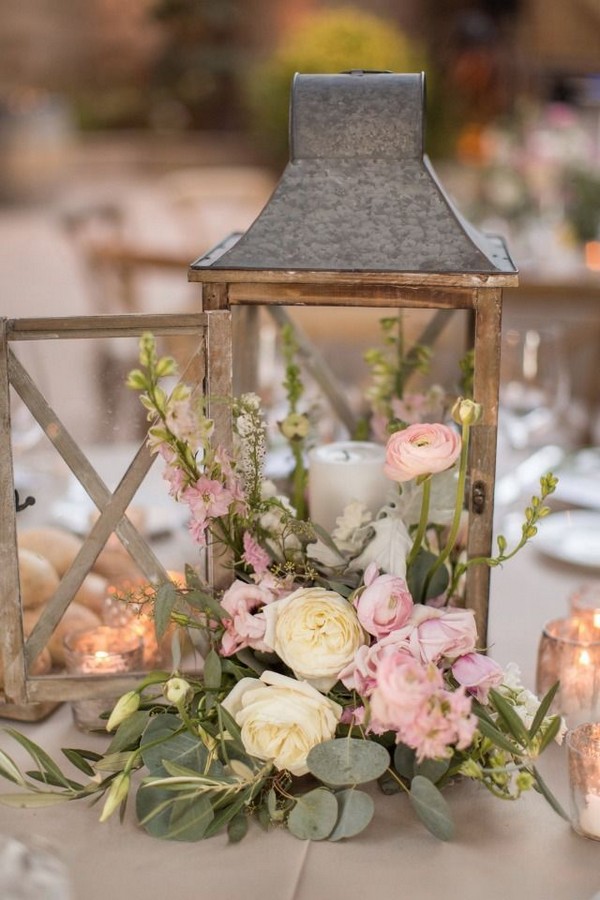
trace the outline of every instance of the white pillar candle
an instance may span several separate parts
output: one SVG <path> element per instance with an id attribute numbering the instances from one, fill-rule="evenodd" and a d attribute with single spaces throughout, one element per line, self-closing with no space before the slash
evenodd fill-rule
<path id="1" fill-rule="evenodd" d="M 374 443 L 353 441 L 345 441 L 322 445 L 313 449 L 309 454 L 308 491 L 309 511 L 310 519 L 330 532 L 334 529 L 336 520 L 351 501 L 361 502 L 374 514 L 382 507 L 394 489 L 394 484 L 384 475 L 385 447 Z"/>

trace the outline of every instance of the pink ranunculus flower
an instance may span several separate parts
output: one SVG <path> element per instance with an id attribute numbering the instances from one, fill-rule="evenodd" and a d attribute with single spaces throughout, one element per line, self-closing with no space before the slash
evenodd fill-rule
<path id="1" fill-rule="evenodd" d="M 273 595 L 268 591 L 253 584 L 249 584 L 237 579 L 225 592 L 221 601 L 221 606 L 230 616 L 223 621 L 225 631 L 222 637 L 220 651 L 222 656 L 230 656 L 246 646 L 264 652 L 268 652 L 272 649 L 265 643 L 264 638 L 266 627 L 266 621 L 261 611 L 264 606 L 274 600 Z"/>
<path id="2" fill-rule="evenodd" d="M 453 662 L 451 668 L 452 673 L 457 682 L 466 688 L 467 692 L 473 696 L 482 703 L 487 703 L 489 692 L 491 688 L 498 686 L 503 683 L 504 672 L 501 666 L 491 658 L 482 654 L 471 652 L 458 657 Z"/>
<path id="3" fill-rule="evenodd" d="M 384 474 L 395 482 L 409 481 L 419 476 L 438 473 L 450 468 L 454 464 L 461 452 L 461 437 L 454 429 L 442 424 L 417 423 L 391 435 L 386 446 L 386 458 L 384 466 Z"/>
<path id="4" fill-rule="evenodd" d="M 474 610 L 452 608 L 438 609 L 416 604 L 413 610 L 409 624 L 411 628 L 409 639 L 410 652 L 417 659 L 424 663 L 436 663 L 443 659 L 453 660 L 459 656 L 475 651 L 477 638 Z"/>
<path id="5" fill-rule="evenodd" d="M 391 655 L 402 656 L 408 661 L 412 659 L 409 648 L 409 631 L 407 627 L 393 632 L 369 646 L 365 645 L 358 648 L 353 659 L 340 674 L 340 681 L 350 690 L 355 690 L 361 697 L 367 697 L 371 694 L 377 683 L 377 669 L 382 659 Z"/>
<path id="6" fill-rule="evenodd" d="M 376 566 L 370 565 L 365 572 L 364 579 L 366 587 L 355 602 L 358 618 L 365 630 L 378 639 L 386 636 L 392 631 L 400 628 L 408 622 L 414 603 L 405 579 L 391 574 L 378 575 Z"/>

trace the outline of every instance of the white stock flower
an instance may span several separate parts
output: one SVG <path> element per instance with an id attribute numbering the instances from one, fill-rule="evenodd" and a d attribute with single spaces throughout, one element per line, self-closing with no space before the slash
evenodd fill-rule
<path id="1" fill-rule="evenodd" d="M 259 678 L 243 678 L 234 687 L 222 704 L 239 726 L 244 747 L 249 755 L 265 760 L 272 760 L 276 769 L 285 769 L 295 775 L 307 774 L 306 758 L 311 748 L 333 737 L 342 712 L 342 707 L 321 694 L 308 684 L 277 673 L 266 671 Z"/>
<path id="2" fill-rule="evenodd" d="M 358 648 L 367 642 L 366 635 L 361 626 L 354 608 L 345 598 L 333 591 L 318 587 L 298 589 L 288 596 L 264 607 L 264 614 L 267 624 L 264 640 L 299 679 L 305 680 L 320 691 L 329 691 L 337 681 L 340 673 L 353 659 Z"/>

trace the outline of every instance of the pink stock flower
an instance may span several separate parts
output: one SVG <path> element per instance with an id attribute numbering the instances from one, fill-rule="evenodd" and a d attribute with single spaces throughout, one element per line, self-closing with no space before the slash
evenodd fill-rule
<path id="1" fill-rule="evenodd" d="M 227 514 L 233 498 L 231 493 L 221 482 L 202 475 L 195 484 L 188 487 L 183 491 L 181 498 L 189 507 L 195 518 L 217 518 Z"/>
<path id="2" fill-rule="evenodd" d="M 255 574 L 261 576 L 266 572 L 271 561 L 269 554 L 261 547 L 248 531 L 245 531 L 243 537 L 244 552 L 241 559 L 254 570 Z"/>
<path id="3" fill-rule="evenodd" d="M 264 641 L 266 622 L 264 616 L 260 611 L 265 605 L 273 601 L 274 596 L 262 588 L 236 579 L 225 592 L 221 601 L 221 605 L 231 618 L 224 619 L 225 632 L 222 637 L 220 651 L 222 656 L 231 656 L 244 647 L 249 647 L 266 653 L 271 649 Z"/>
<path id="4" fill-rule="evenodd" d="M 409 481 L 419 476 L 433 474 L 444 471 L 452 466 L 460 454 L 462 441 L 459 434 L 453 429 L 442 424 L 421 423 L 410 425 L 405 429 L 392 434 L 387 443 L 384 470 L 385 475 L 395 482 Z"/>
<path id="5" fill-rule="evenodd" d="M 358 648 L 353 659 L 342 671 L 339 677 L 343 684 L 350 690 L 354 690 L 362 697 L 370 696 L 377 684 L 377 675 L 378 667 L 382 659 L 389 655 L 404 656 L 407 662 L 413 659 L 410 655 L 407 641 L 395 642 L 394 637 L 400 632 L 395 632 L 389 636 L 369 646 L 363 645 Z"/>
<path id="6" fill-rule="evenodd" d="M 466 688 L 467 692 L 472 695 L 483 704 L 487 703 L 490 689 L 503 683 L 504 671 L 498 663 L 485 655 L 477 653 L 467 653 L 454 660 L 451 667 L 452 674 L 458 683 Z"/>
<path id="7" fill-rule="evenodd" d="M 405 580 L 400 577 L 389 574 L 377 575 L 377 568 L 371 563 L 365 572 L 364 579 L 366 587 L 355 602 L 358 618 L 362 625 L 368 633 L 379 639 L 400 628 L 408 622 L 413 606 L 413 600 Z"/>
<path id="8" fill-rule="evenodd" d="M 377 684 L 370 698 L 371 712 L 370 730 L 379 734 L 389 731 L 396 732 L 396 742 L 405 744 L 415 750 L 419 761 L 425 758 L 447 758 L 452 755 L 453 746 L 464 750 L 470 743 L 476 728 L 477 719 L 471 712 L 471 703 L 463 688 L 451 692 L 445 688 L 441 671 L 432 664 L 423 666 L 415 660 L 407 660 L 405 654 L 389 655 L 381 660 L 377 673 Z"/>

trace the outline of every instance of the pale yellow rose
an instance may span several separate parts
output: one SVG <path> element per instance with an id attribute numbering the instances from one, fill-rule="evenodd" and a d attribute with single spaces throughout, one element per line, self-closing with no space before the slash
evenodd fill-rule
<path id="1" fill-rule="evenodd" d="M 262 760 L 271 760 L 277 769 L 286 769 L 294 775 L 302 775 L 308 772 L 306 762 L 307 756 L 312 747 L 334 737 L 336 728 L 342 713 L 342 707 L 307 684 L 277 673 L 266 671 L 259 678 L 244 678 L 234 687 L 222 704 L 240 727 L 242 740 L 248 754 Z"/>
<path id="2" fill-rule="evenodd" d="M 358 648 L 367 642 L 367 638 L 361 626 L 354 608 L 345 598 L 335 592 L 318 587 L 298 589 L 287 597 L 263 607 L 266 623 L 265 642 L 295 674 L 297 678 L 304 680 L 317 689 L 325 692 L 331 689 L 338 679 L 340 673 L 353 659 Z"/>

